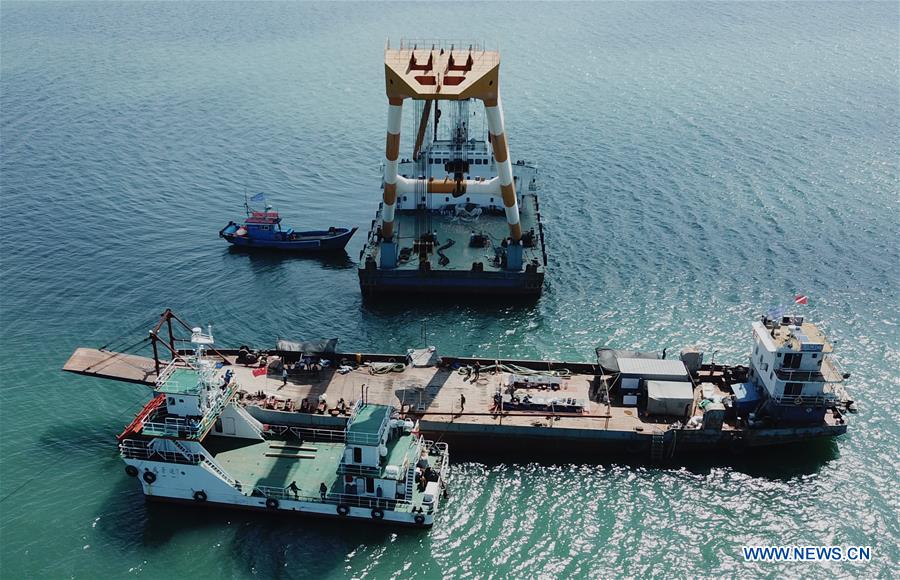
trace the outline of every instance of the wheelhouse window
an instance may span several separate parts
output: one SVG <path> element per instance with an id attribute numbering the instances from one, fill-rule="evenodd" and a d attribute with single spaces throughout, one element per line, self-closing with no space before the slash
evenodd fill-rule
<path id="1" fill-rule="evenodd" d="M 802 353 L 789 353 L 784 356 L 784 362 L 783 364 L 784 368 L 795 369 L 799 368 L 802 361 Z"/>
<path id="2" fill-rule="evenodd" d="M 784 395 L 793 397 L 800 396 L 802 392 L 802 388 L 803 384 L 798 382 L 789 382 L 785 384 Z"/>
<path id="3" fill-rule="evenodd" d="M 362 448 L 358 447 L 354 447 L 353 452 L 353 459 L 354 463 L 362 463 Z"/>

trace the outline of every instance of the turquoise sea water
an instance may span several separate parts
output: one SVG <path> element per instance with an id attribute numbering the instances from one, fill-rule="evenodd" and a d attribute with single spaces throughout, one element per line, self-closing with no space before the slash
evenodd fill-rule
<path id="1" fill-rule="evenodd" d="M 3 2 L 0 6 L 0 150 L 4 249 L 0 266 L 0 570 L 1 578 L 488 577 L 896 577 L 900 566 L 898 414 L 898 163 L 898 3 L 301 4 L 297 3 Z M 169 305 L 194 323 L 212 323 L 221 343 L 269 346 L 278 337 L 340 336 L 346 349 L 395 351 L 419 344 L 423 319 L 430 341 L 446 353 L 588 360 L 597 344 L 652 349 L 698 344 L 725 363 L 745 360 L 751 319 L 799 291 L 811 296 L 804 313 L 826 325 L 852 378 L 847 387 L 861 407 L 848 435 L 829 443 L 754 454 L 731 464 L 720 456 L 665 470 L 605 461 L 595 464 L 456 457 L 450 500 L 432 532 L 417 533 L 333 523 L 146 505 L 115 454 L 113 437 L 149 395 L 142 387 L 65 375 L 58 370 L 76 345 L 99 346 L 127 332 L 137 342 L 151 319 Z M 472 37 L 501 48 L 504 103 L 511 155 L 538 161 L 543 173 L 542 207 L 551 257 L 546 294 L 536 305 L 361 304 L 354 263 L 364 236 L 352 240 L 346 259 L 304 259 L 231 253 L 215 232 L 240 214 L 243 193 L 265 191 L 294 226 L 357 225 L 365 230 L 376 208 L 386 116 L 381 57 L 386 37 Z M 739 550 L 745 544 L 871 545 L 875 559 L 867 564 L 745 564 Z"/>

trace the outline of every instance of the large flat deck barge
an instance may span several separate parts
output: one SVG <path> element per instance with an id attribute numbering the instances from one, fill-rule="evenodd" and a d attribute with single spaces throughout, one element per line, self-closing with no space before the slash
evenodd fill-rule
<path id="1" fill-rule="evenodd" d="M 261 423 L 291 427 L 336 427 L 347 421 L 340 404 L 358 399 L 399 409 L 403 418 L 418 422 L 419 432 L 432 439 L 454 444 L 476 442 L 480 452 L 490 453 L 509 448 L 555 448 L 565 441 L 577 452 L 622 453 L 656 462 L 705 450 L 739 451 L 748 448 L 836 436 L 846 432 L 848 412 L 856 409 L 841 385 L 846 376 L 831 356 L 831 346 L 817 327 L 796 317 L 781 321 L 765 320 L 753 324 L 753 350 L 748 365 L 706 364 L 697 350 L 685 349 L 677 360 L 621 351 L 600 351 L 597 362 L 538 361 L 438 356 L 434 350 L 420 350 L 400 355 L 300 351 L 280 345 L 261 354 L 262 362 L 241 363 L 247 351 L 220 351 L 221 361 L 230 367 L 242 390 L 237 396 L 242 406 Z M 155 385 L 154 359 L 130 357 L 117 364 L 118 354 L 80 348 L 65 366 L 66 371 Z"/>
<path id="2" fill-rule="evenodd" d="M 542 291 L 547 258 L 538 197 L 538 166 L 525 160 L 511 161 L 499 92 L 499 54 L 474 43 L 464 44 L 435 41 L 402 42 L 398 48 L 385 50 L 386 89 L 389 105 L 382 199 L 360 255 L 359 280 L 363 296 L 408 293 L 496 294 L 506 296 L 539 296 Z M 412 102 L 410 141 L 411 154 L 400 155 L 404 102 Z M 480 100 L 485 107 L 470 106 Z"/>

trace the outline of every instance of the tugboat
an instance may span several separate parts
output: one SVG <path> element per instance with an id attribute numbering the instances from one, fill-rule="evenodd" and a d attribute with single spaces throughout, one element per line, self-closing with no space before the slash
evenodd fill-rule
<path id="1" fill-rule="evenodd" d="M 245 202 L 247 216 L 243 223 L 230 222 L 220 230 L 219 235 L 233 245 L 244 248 L 282 250 L 304 252 L 331 252 L 342 251 L 357 229 L 332 227 L 327 230 L 296 231 L 292 228 L 282 228 L 280 215 L 267 204 L 264 211 L 255 211 Z M 261 201 L 265 199 L 260 194 L 253 197 L 251 201 Z"/>
<path id="2" fill-rule="evenodd" d="M 154 387 L 156 395 L 117 438 L 126 473 L 137 480 L 148 499 L 243 508 L 424 527 L 432 526 L 450 471 L 447 443 L 424 441 L 412 421 L 398 419 L 392 406 L 356 401 L 344 426 L 305 427 L 263 424 L 250 415 L 239 401 L 243 392 L 228 361 L 212 349 L 212 333 L 192 328 L 193 355 L 177 355 L 159 374 Z"/>

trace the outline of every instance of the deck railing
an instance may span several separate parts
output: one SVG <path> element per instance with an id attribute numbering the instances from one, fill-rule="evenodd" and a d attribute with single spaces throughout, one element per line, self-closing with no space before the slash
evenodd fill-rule
<path id="1" fill-rule="evenodd" d="M 384 419 L 379 427 L 377 433 L 353 432 L 352 427 L 361 410 L 365 405 L 361 400 L 357 400 L 352 407 L 351 416 L 347 424 L 346 433 L 346 442 L 361 445 L 369 445 L 376 446 L 380 444 L 383 438 L 384 432 L 387 427 L 389 420 L 389 416 Z"/>
<path id="2" fill-rule="evenodd" d="M 203 437 L 224 409 L 225 405 L 231 400 L 238 387 L 237 381 L 232 380 L 221 395 L 217 398 L 214 404 L 203 416 L 199 421 L 195 419 L 186 419 L 179 417 L 168 417 L 163 421 L 144 422 L 142 431 L 145 435 L 156 436 L 194 438 Z"/>
<path id="3" fill-rule="evenodd" d="M 829 356 L 823 359 L 820 369 L 813 371 L 790 369 L 781 368 L 775 371 L 776 376 L 781 380 L 799 382 L 812 382 L 839 383 L 843 381 L 843 371 L 838 363 Z"/>
<path id="4" fill-rule="evenodd" d="M 820 395 L 811 396 L 797 395 L 790 395 L 772 396 L 773 401 L 780 405 L 788 405 L 820 407 L 828 407 L 836 405 L 840 399 L 833 393 L 823 393 Z"/>
<path id="5" fill-rule="evenodd" d="M 178 359 L 174 359 L 168 363 L 165 368 L 161 371 L 156 380 L 156 386 L 157 390 L 164 386 L 176 369 L 180 367 L 179 363 L 182 362 Z"/>
<path id="6" fill-rule="evenodd" d="M 341 463 L 338 469 L 338 473 L 341 474 L 354 475 L 370 477 L 379 475 L 381 470 L 381 466 L 375 466 L 375 467 L 352 464 Z"/>
<path id="7" fill-rule="evenodd" d="M 337 429 L 326 429 L 280 425 L 268 425 L 268 430 L 263 433 L 272 433 L 278 435 L 283 435 L 290 433 L 302 440 L 330 442 L 342 443 L 346 442 L 346 431 Z"/>
<path id="8" fill-rule="evenodd" d="M 397 511 L 406 511 L 413 507 L 413 502 L 407 500 L 383 497 L 381 498 L 338 493 L 327 493 L 323 501 L 322 495 L 312 496 L 294 492 L 286 487 L 262 486 L 254 486 L 253 495 L 282 500 L 302 501 L 336 506 L 343 504 L 348 506 L 370 508 L 385 508 Z"/>
<path id="9" fill-rule="evenodd" d="M 167 462 L 172 463 L 195 465 L 201 462 L 202 456 L 197 454 L 158 450 L 152 448 L 144 441 L 126 439 L 119 443 L 119 447 L 120 455 L 125 458 Z"/>

